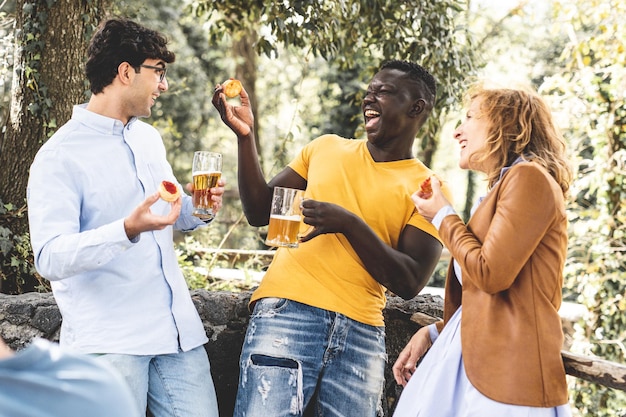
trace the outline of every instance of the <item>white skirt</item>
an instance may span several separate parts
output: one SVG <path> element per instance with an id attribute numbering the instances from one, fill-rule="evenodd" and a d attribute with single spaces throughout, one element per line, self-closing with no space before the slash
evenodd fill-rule
<path id="1" fill-rule="evenodd" d="M 461 308 L 459 308 L 447 324 L 419 365 L 402 392 L 393 416 L 398 417 L 572 417 L 569 404 L 551 408 L 545 408 L 521 406 L 499 403 L 484 396 L 469 382 L 464 369 L 461 347 Z"/>

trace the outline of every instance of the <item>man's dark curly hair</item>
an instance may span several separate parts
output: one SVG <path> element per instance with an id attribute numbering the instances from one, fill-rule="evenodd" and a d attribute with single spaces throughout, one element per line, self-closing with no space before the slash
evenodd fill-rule
<path id="1" fill-rule="evenodd" d="M 391 60 L 383 62 L 379 70 L 386 69 L 397 69 L 406 73 L 410 79 L 417 81 L 420 88 L 421 97 L 425 99 L 429 103 L 431 108 L 434 106 L 436 95 L 436 82 L 434 77 L 424 68 L 417 63 L 401 60 Z"/>
<path id="2" fill-rule="evenodd" d="M 167 38 L 158 32 L 147 28 L 131 20 L 114 18 L 104 21 L 98 28 L 91 40 L 87 51 L 88 59 L 86 65 L 86 75 L 90 85 L 90 89 L 93 94 L 101 93 L 105 87 L 111 84 L 117 73 L 118 68 L 121 63 L 126 62 L 138 70 L 140 65 L 147 59 L 159 59 L 167 63 L 175 62 L 175 54 L 167 49 Z"/>

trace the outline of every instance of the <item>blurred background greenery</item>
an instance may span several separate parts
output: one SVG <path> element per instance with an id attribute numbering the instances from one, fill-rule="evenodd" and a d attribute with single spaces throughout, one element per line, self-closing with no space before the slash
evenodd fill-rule
<path id="1" fill-rule="evenodd" d="M 359 105 L 364 89 L 379 63 L 386 58 L 416 59 L 435 74 L 440 86 L 436 111 L 416 142 L 415 154 L 451 184 L 458 212 L 466 218 L 473 201 L 486 190 L 482 177 L 457 168 L 458 149 L 451 133 L 461 116 L 461 93 L 468 82 L 479 77 L 500 85 L 531 84 L 548 100 L 569 143 L 576 176 L 569 205 L 570 246 L 565 275 L 565 299 L 582 304 L 586 310 L 571 339 L 571 351 L 624 363 L 626 355 L 626 188 L 623 181 L 626 174 L 626 4 L 620 0 L 412 0 L 400 2 L 389 0 L 254 1 L 130 0 L 0 0 L 0 283 L 5 294 L 47 289 L 46 282 L 34 271 L 25 218 L 24 179 L 37 147 L 68 117 L 73 103 L 86 100 L 85 87 L 70 87 L 81 80 L 80 65 L 66 66 L 63 58 L 48 63 L 55 49 L 49 38 L 76 27 L 84 29 L 83 41 L 69 46 L 65 61 L 81 60 L 90 30 L 104 14 L 126 15 L 166 34 L 178 58 L 168 69 L 169 91 L 160 97 L 149 120 L 161 132 L 179 182 L 189 182 L 193 150 L 215 150 L 224 154 L 224 177 L 228 182 L 224 208 L 212 227 L 189 236 L 176 236 L 179 260 L 191 288 L 239 290 L 255 285 L 272 256 L 262 242 L 264 230 L 250 227 L 242 214 L 236 183 L 236 138 L 221 122 L 210 102 L 214 86 L 230 77 L 240 78 L 250 93 L 257 123 L 258 146 L 267 180 L 285 166 L 302 146 L 320 134 L 331 132 L 348 137 L 361 137 L 363 128 Z M 572 379 L 571 399 L 578 416 L 626 416 L 626 394 Z M 442 286 L 445 259 L 429 284 Z"/>

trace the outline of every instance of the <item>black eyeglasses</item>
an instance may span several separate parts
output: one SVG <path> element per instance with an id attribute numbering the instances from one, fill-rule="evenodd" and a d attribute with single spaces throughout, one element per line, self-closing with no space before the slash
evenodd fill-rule
<path id="1" fill-rule="evenodd" d="M 156 71 L 159 77 L 159 82 L 163 81 L 166 75 L 167 69 L 166 67 L 157 66 L 145 65 L 143 64 L 139 66 L 144 68 L 151 69 L 152 69 Z"/>

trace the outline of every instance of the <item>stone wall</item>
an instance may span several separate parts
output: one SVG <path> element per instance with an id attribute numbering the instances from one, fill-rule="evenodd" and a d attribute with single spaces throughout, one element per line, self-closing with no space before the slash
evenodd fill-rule
<path id="1" fill-rule="evenodd" d="M 209 341 L 205 347 L 209 355 L 219 404 L 220 416 L 230 417 L 232 413 L 239 372 L 238 361 L 249 317 L 247 308 L 250 292 L 235 293 L 231 292 L 212 292 L 201 290 L 194 290 L 191 295 L 203 321 Z M 51 294 L 28 293 L 23 295 L 13 296 L 0 294 L 0 334 L 11 347 L 18 350 L 29 344 L 34 337 L 41 337 L 57 342 L 62 318 Z M 433 318 L 442 316 L 442 297 L 425 294 L 420 295 L 409 301 L 405 301 L 397 297 L 389 297 L 384 313 L 386 324 L 388 363 L 385 373 L 386 379 L 383 406 L 386 416 L 390 416 L 395 401 L 401 391 L 392 378 L 391 368 L 398 354 L 410 337 L 420 326 Z"/>

